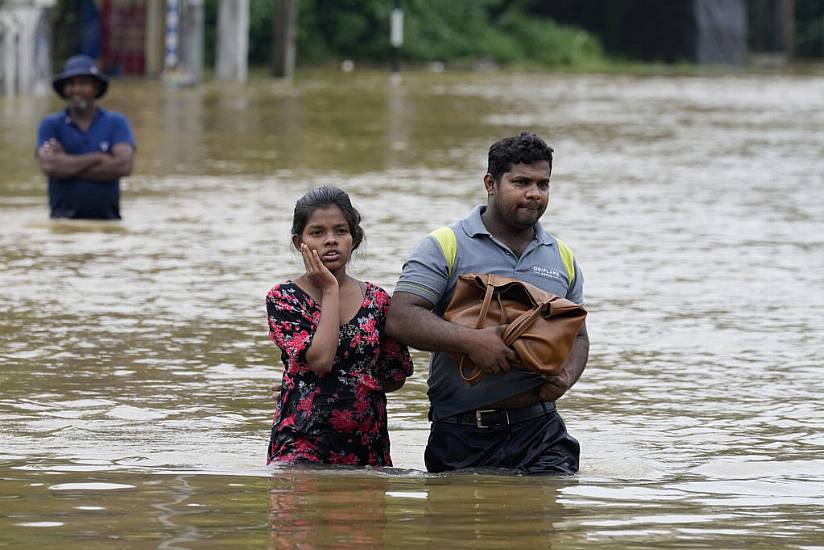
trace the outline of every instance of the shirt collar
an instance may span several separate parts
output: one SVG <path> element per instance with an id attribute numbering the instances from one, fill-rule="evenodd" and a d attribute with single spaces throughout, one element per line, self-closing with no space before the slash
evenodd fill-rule
<path id="1" fill-rule="evenodd" d="M 69 113 L 69 108 L 64 108 L 64 123 L 68 125 L 74 122 Z M 104 113 L 103 109 L 99 106 L 95 106 L 95 116 L 92 122 L 93 122 Z"/>
<path id="2" fill-rule="evenodd" d="M 463 220 L 462 225 L 464 230 L 468 236 L 473 237 L 480 235 L 492 236 L 491 235 L 483 222 L 481 215 L 485 212 L 487 206 L 482 204 L 475 207 L 469 215 Z M 533 227 L 535 234 L 535 239 L 539 244 L 548 245 L 554 245 L 555 241 L 544 229 L 540 222 L 536 222 Z"/>

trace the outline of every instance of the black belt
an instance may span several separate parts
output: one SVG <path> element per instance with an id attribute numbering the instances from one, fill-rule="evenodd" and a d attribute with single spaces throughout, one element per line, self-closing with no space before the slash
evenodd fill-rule
<path id="1" fill-rule="evenodd" d="M 468 425 L 483 429 L 493 427 L 506 426 L 526 421 L 555 411 L 554 403 L 539 403 L 528 407 L 502 410 L 498 409 L 478 409 L 439 419 L 435 421 L 461 425 Z"/>

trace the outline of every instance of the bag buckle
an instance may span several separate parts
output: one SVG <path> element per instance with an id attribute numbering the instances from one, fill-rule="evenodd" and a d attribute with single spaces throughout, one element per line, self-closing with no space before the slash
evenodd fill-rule
<path id="1" fill-rule="evenodd" d="M 483 410 L 475 410 L 476 427 L 480 429 L 488 429 L 490 426 L 483 424 L 482 419 L 482 414 L 486 413 L 499 412 L 494 409 L 487 409 Z M 501 411 L 505 413 L 507 420 L 507 425 L 509 425 L 509 419 L 507 411 Z"/>

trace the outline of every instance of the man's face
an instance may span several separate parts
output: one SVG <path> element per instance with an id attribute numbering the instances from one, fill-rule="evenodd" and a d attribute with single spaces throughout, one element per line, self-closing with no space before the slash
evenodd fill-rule
<path id="1" fill-rule="evenodd" d="M 85 110 L 94 104 L 96 93 L 97 95 L 99 83 L 94 77 L 88 76 L 75 76 L 66 80 L 63 86 L 63 91 L 67 101 L 72 109 Z"/>
<path id="2" fill-rule="evenodd" d="M 500 181 L 496 183 L 491 175 L 487 174 L 484 179 L 485 184 L 490 200 L 490 205 L 503 222 L 516 229 L 523 229 L 533 226 L 544 213 L 549 203 L 550 175 L 549 161 L 539 161 L 531 164 L 516 164 L 501 176 Z"/>

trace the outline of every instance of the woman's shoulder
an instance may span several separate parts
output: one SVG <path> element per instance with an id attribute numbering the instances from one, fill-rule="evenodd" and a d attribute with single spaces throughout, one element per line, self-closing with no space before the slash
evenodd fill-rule
<path id="1" fill-rule="evenodd" d="M 289 280 L 276 284 L 267 292 L 267 301 L 293 301 L 298 300 L 301 290 L 293 280 Z"/>
<path id="2" fill-rule="evenodd" d="M 365 281 L 366 289 L 366 295 L 370 302 L 379 306 L 386 305 L 390 302 L 391 298 L 389 294 L 385 289 L 378 285 L 369 281 Z"/>

